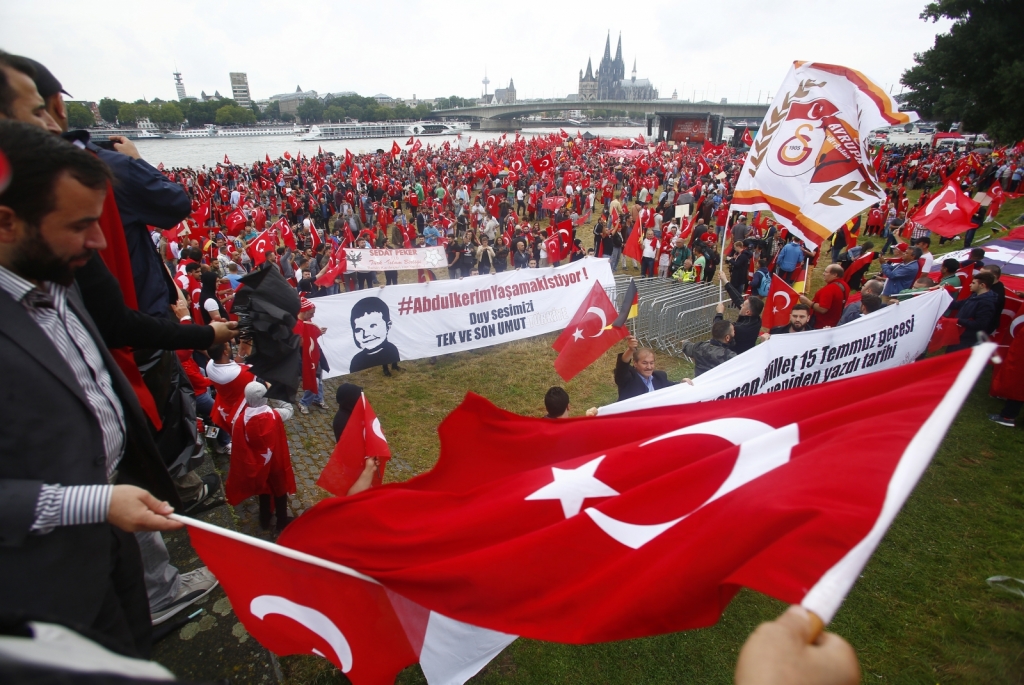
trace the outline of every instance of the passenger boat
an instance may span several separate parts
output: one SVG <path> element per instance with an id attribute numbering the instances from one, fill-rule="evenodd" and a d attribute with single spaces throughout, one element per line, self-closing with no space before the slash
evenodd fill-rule
<path id="1" fill-rule="evenodd" d="M 296 139 L 302 141 L 377 138 L 416 136 L 453 135 L 470 130 L 470 124 L 463 122 L 444 122 L 422 121 L 415 122 L 397 121 L 388 121 L 384 122 L 355 122 L 336 124 L 319 124 L 311 126 L 308 132 Z"/>

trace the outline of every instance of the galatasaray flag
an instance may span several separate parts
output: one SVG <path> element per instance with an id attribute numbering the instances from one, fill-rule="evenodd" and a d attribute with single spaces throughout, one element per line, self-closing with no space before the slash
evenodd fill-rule
<path id="1" fill-rule="evenodd" d="M 792 308 L 799 300 L 799 294 L 777 275 L 772 274 L 770 289 L 765 301 L 765 305 L 762 314 L 762 327 L 771 328 L 788 324 Z"/>

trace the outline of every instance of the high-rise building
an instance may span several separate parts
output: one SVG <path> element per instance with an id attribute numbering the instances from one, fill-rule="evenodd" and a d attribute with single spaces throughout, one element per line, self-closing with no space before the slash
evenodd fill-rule
<path id="1" fill-rule="evenodd" d="M 175 84 L 177 95 L 179 101 L 183 100 L 187 97 L 181 73 L 176 71 L 173 74 L 175 80 Z"/>
<path id="2" fill-rule="evenodd" d="M 246 73 L 236 72 L 229 73 L 232 92 L 232 97 L 240 107 L 247 108 L 251 107 L 251 98 Z"/>

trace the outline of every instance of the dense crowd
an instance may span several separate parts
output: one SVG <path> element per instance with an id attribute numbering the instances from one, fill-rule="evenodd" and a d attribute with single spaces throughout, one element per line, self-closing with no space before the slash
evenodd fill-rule
<path id="1" fill-rule="evenodd" d="M 821 254 L 764 215 L 732 216 L 728 207 L 744 153 L 725 144 L 684 145 L 561 134 L 472 142 L 460 139 L 435 146 L 415 140 L 367 155 L 318 154 L 191 169 L 154 169 L 124 137 L 92 141 L 85 131 L 69 131 L 59 81 L 39 63 L 0 53 L 0 149 L 10 165 L 9 187 L 0 172 L 0 301 L 7 317 L 0 341 L 0 372 L 13 389 L 1 406 L 10 418 L 0 432 L 3 454 L 0 575 L 4 608 L 81 628 L 126 656 L 148 656 L 152 630 L 210 592 L 218 582 L 205 568 L 182 575 L 172 566 L 160 533 L 181 527 L 166 516 L 173 509 L 194 514 L 223 503 L 219 478 L 195 473 L 204 460 L 199 424 L 208 429 L 211 449 L 232 459 L 225 495 L 230 504 L 257 496 L 262 527 L 288 525 L 288 497 L 295 489 L 284 422 L 292 418 L 293 404 L 268 398 L 268 387 L 244 362 L 250 351 L 238 337 L 232 301 L 246 273 L 275 269 L 302 297 L 295 331 L 303 340 L 303 394 L 298 411 L 327 406 L 320 377 L 319 328 L 312 322 L 317 296 L 377 286 L 378 274 L 350 270 L 343 248 L 445 248 L 449 278 L 552 265 L 594 254 L 618 270 L 632 259 L 643 276 L 723 284 L 739 316 L 727 322 L 722 304 L 710 340 L 687 347 L 699 374 L 755 345 L 759 337 L 840 324 L 921 289 L 962 283 L 923 283 L 929 236 L 907 225 L 906 188 L 933 185 L 953 173 L 969 188 L 1015 192 L 1019 179 L 1014 151 L 984 159 L 974 153 L 895 148 L 881 152 L 879 172 L 890 182 L 886 201 L 869 212 L 864 229 L 896 243 L 898 260 L 882 268 L 883 281 L 864 277 L 875 255 L 870 243 L 859 245 L 860 217 L 838 232 L 822 288 L 793 307 L 790 324 L 762 333 L 760 316 L 773 274 L 789 284 L 809 281 L 809 268 Z M 634 341 L 616 361 L 615 380 L 623 398 L 668 385 L 650 353 Z M 797 611 L 755 639 L 752 659 L 767 664 L 783 653 L 797 663 L 808 644 L 786 645 L 786 637 L 813 633 Z M 974 330 L 992 331 L 986 308 L 1000 276 L 978 259 L 970 296 L 957 305 Z M 856 677 L 856 663 L 846 643 L 828 635 L 813 648 L 833 654 L 834 667 Z M 347 384 L 338 390 L 335 438 L 340 436 L 359 390 Z M 547 408 L 550 416 L 565 415 L 569 398 L 558 395 Z M 376 464 L 370 461 L 351 493 L 370 486 Z M 736 677 L 743 682 L 758 682 L 749 663 Z M 943 278 L 953 278 L 958 267 L 942 263 Z M 384 274 L 386 286 L 399 281 L 394 272 Z M 61 431 L 45 430 L 57 415 Z M 438 277 L 423 268 L 420 281 Z"/>

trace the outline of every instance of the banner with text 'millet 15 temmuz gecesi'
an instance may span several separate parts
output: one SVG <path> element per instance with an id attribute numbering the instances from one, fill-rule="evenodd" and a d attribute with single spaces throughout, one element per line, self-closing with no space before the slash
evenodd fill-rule
<path id="1" fill-rule="evenodd" d="M 601 407 L 598 414 L 603 415 L 643 409 L 762 394 L 823 383 L 882 370 L 913 362 L 926 351 L 936 324 L 953 299 L 940 288 L 884 308 L 838 327 L 771 336 L 768 340 L 693 379 L 692 385 L 683 383 Z"/>
<path id="2" fill-rule="evenodd" d="M 597 281 L 608 290 L 614 288 L 614 279 L 607 259 L 589 257 L 560 267 L 515 270 L 460 279 L 372 288 L 314 299 L 316 310 L 313 322 L 328 330 L 319 341 L 331 368 L 324 377 L 331 377 L 402 361 L 426 358 L 489 346 L 563 330 Z"/>

